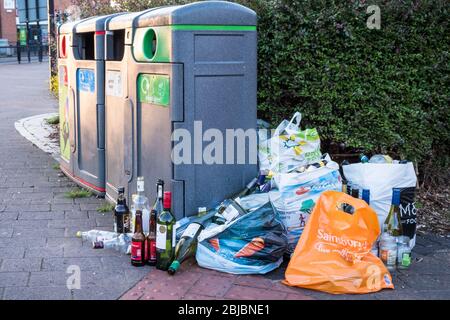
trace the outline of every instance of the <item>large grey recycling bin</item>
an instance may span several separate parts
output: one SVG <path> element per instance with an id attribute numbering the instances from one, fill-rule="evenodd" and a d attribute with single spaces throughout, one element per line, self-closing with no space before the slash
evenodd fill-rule
<path id="1" fill-rule="evenodd" d="M 256 154 L 257 146 L 246 141 L 247 159 L 243 164 L 237 162 L 237 142 L 234 147 L 233 164 L 220 163 L 206 164 L 204 159 L 195 159 L 194 140 L 194 126 L 201 122 L 202 132 L 211 129 L 218 129 L 226 138 L 226 129 L 256 129 L 256 72 L 257 50 L 256 15 L 252 10 L 234 3 L 219 1 L 204 1 L 181 6 L 162 7 L 139 14 L 115 17 L 107 23 L 108 39 L 118 41 L 123 36 L 124 49 L 118 44 L 107 45 L 121 54 L 111 56 L 115 61 L 106 61 L 106 137 L 107 155 L 106 181 L 107 197 L 116 199 L 118 185 L 125 185 L 129 196 L 136 191 L 136 178 L 141 175 L 145 177 L 147 194 L 153 199 L 155 179 L 162 178 L 166 183 L 166 190 L 172 190 L 172 208 L 177 219 L 195 214 L 200 206 L 212 207 L 241 189 L 258 173 L 256 161 L 250 163 L 249 153 Z M 192 133 L 191 158 L 184 163 L 173 163 L 171 157 L 172 148 L 175 143 L 171 141 L 172 133 L 181 129 Z M 200 141 L 201 151 L 210 143 Z"/>
<path id="2" fill-rule="evenodd" d="M 63 118 L 69 122 L 68 131 L 65 137 L 69 139 L 70 151 L 64 150 L 61 169 L 73 180 L 80 185 L 101 195 L 105 194 L 105 118 L 104 107 L 105 41 L 105 23 L 115 15 L 92 17 L 73 24 L 69 23 L 68 27 L 72 28 L 70 54 L 70 59 L 67 65 L 69 72 L 70 80 L 68 84 L 68 117 Z"/>
<path id="3" fill-rule="evenodd" d="M 58 27 L 58 45 L 57 49 L 58 57 L 58 86 L 59 92 L 58 96 L 59 100 L 60 134 L 60 157 L 59 161 L 61 170 L 71 177 L 74 177 L 74 163 L 71 150 L 75 150 L 74 140 L 75 124 L 75 93 L 76 81 L 75 52 L 78 51 L 78 42 L 76 37 L 74 37 L 75 31 L 75 25 L 87 19 L 63 24 Z"/>

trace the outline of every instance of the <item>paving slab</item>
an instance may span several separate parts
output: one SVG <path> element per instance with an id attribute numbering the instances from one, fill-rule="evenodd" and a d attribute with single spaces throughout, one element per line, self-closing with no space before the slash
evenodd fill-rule
<path id="1" fill-rule="evenodd" d="M 48 89 L 48 65 L 33 63 L 25 65 L 0 65 L 0 83 L 8 83 L 8 86 L 0 86 L 0 147 L 1 151 L 0 156 L 0 299 L 63 299 L 67 300 L 88 299 L 117 299 L 145 276 L 148 270 L 138 270 L 129 266 L 129 256 L 122 256 L 112 250 L 93 250 L 88 243 L 83 244 L 81 239 L 75 237 L 76 231 L 94 229 L 98 223 L 102 229 L 112 231 L 111 216 L 99 216 L 89 219 L 88 210 L 96 210 L 105 200 L 94 197 L 79 199 L 68 199 L 65 194 L 77 186 L 58 171 L 53 169 L 57 156 L 57 145 L 49 143 L 47 137 L 50 129 L 43 120 L 58 112 L 57 101 L 50 96 Z M 79 268 L 81 283 L 80 289 L 67 287 L 67 282 L 71 276 L 75 275 L 73 268 Z M 128 267 L 119 269 L 107 266 L 101 261 L 101 257 L 113 257 L 122 260 L 120 264 Z M 15 126 L 21 130 L 20 134 L 15 130 Z M 32 141 L 27 140 L 32 135 Z"/>

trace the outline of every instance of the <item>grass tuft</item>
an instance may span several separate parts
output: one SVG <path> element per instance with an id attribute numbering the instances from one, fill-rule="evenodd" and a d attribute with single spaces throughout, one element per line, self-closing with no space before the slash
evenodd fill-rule
<path id="1" fill-rule="evenodd" d="M 113 205 L 115 204 L 107 203 L 107 202 L 103 204 L 98 208 L 97 209 L 96 208 L 97 212 L 101 213 L 105 213 L 113 211 L 115 206 Z"/>
<path id="2" fill-rule="evenodd" d="M 73 198 L 71 199 L 80 198 L 84 198 L 92 196 L 92 192 L 88 190 L 79 188 L 77 188 L 65 193 L 65 195 L 68 198 Z"/>
<path id="3" fill-rule="evenodd" d="M 46 123 L 50 125 L 54 125 L 59 124 L 59 115 L 58 115 L 48 118 L 45 119 Z"/>

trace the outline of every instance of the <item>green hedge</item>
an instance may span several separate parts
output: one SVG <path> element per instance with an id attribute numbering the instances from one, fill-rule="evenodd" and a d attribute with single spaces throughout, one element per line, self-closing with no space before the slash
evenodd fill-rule
<path id="1" fill-rule="evenodd" d="M 290 117 L 297 110 L 302 112 L 304 125 L 318 128 L 325 145 L 331 141 L 344 144 L 350 148 L 361 148 L 367 152 L 384 152 L 418 161 L 431 157 L 432 161 L 448 161 L 450 148 L 449 65 L 450 32 L 448 24 L 449 2 L 445 0 L 364 1 L 286 0 L 238 0 L 237 2 L 254 9 L 259 16 L 258 29 L 258 94 L 259 116 L 275 125 L 282 119 Z M 137 11 L 145 8 L 168 4 L 192 2 L 184 0 L 118 0 L 117 10 Z M 381 10 L 381 30 L 367 29 L 366 22 L 369 16 L 365 9 L 371 4 L 378 4 Z"/>
<path id="2" fill-rule="evenodd" d="M 449 2 L 444 0 L 417 1 L 334 1 L 304 0 L 291 1 L 283 0 L 244 0 L 239 2 L 255 9 L 259 16 L 259 57 L 258 100 L 260 116 L 275 124 L 300 110 L 304 117 L 304 125 L 317 127 L 324 142 L 345 143 L 348 147 L 362 148 L 369 152 L 385 152 L 420 161 L 430 156 L 448 161 L 450 140 L 449 75 L 449 55 L 450 35 L 448 26 Z M 381 13 L 381 30 L 367 29 L 366 22 L 369 16 L 366 10 L 369 4 L 379 4 Z"/>

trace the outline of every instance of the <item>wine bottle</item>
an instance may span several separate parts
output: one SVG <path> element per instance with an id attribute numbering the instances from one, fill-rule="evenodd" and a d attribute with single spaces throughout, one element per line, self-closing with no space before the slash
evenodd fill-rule
<path id="1" fill-rule="evenodd" d="M 385 221 L 384 220 L 383 231 L 393 236 L 400 236 L 403 234 L 401 221 L 400 208 L 400 198 L 401 188 L 393 188 L 393 192 L 391 208 Z"/>
<path id="2" fill-rule="evenodd" d="M 254 187 L 258 180 L 258 178 L 254 178 L 247 184 L 245 188 L 233 196 L 232 195 L 232 199 L 235 199 L 248 195 Z"/>
<path id="3" fill-rule="evenodd" d="M 175 248 L 174 259 L 168 269 L 168 273 L 173 276 L 179 268 L 181 263 L 189 257 L 194 255 L 196 250 L 197 244 L 197 240 L 199 235 L 204 228 L 202 224 L 198 222 L 192 222 L 183 233 L 180 239 Z"/>
<path id="4" fill-rule="evenodd" d="M 235 200 L 231 199 L 225 199 L 221 204 L 218 209 L 216 214 L 212 217 L 212 222 L 216 224 L 221 225 L 233 220 L 240 216 L 244 215 L 248 212 L 240 206 Z"/>
<path id="5" fill-rule="evenodd" d="M 171 206 L 171 192 L 167 191 L 164 192 L 163 205 L 163 210 L 157 218 L 156 235 L 156 255 L 157 259 L 156 264 L 156 268 L 162 270 L 166 271 L 172 262 L 173 261 L 175 242 L 176 244 L 176 229 L 175 224 L 176 220 L 170 210 Z"/>

